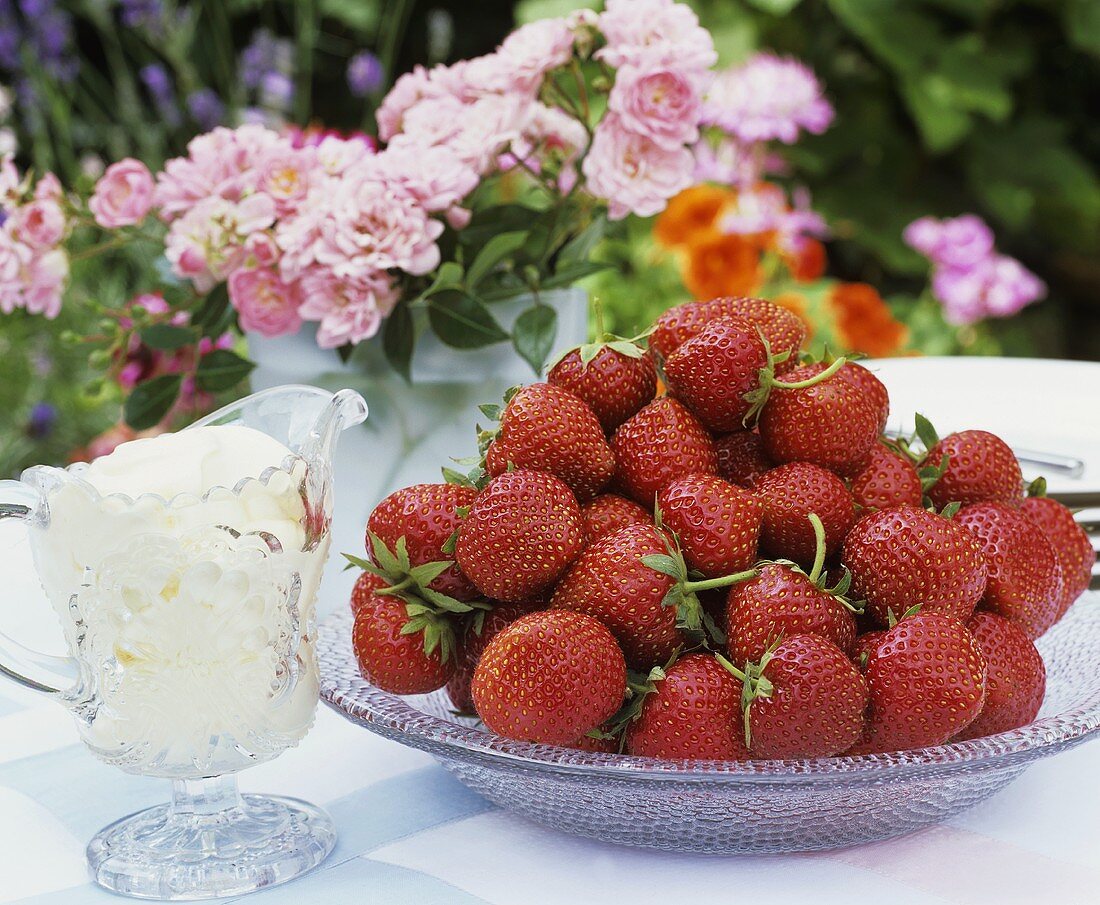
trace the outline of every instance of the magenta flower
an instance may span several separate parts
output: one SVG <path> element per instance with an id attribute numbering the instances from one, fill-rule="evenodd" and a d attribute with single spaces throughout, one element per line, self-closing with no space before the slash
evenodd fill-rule
<path id="1" fill-rule="evenodd" d="M 740 66 L 727 69 L 717 75 L 707 95 L 703 112 L 703 124 L 712 125 L 746 143 L 777 140 L 790 145 L 796 142 L 802 130 L 816 134 L 824 133 L 834 118 L 833 106 L 823 97 L 821 84 L 811 69 L 797 60 L 764 52 L 756 54 Z"/>
<path id="2" fill-rule="evenodd" d="M 986 259 L 993 251 L 994 237 L 990 228 L 979 216 L 968 214 L 951 219 L 937 220 L 932 217 L 924 217 L 910 223 L 903 233 L 905 242 L 938 265 L 960 268 L 970 267 Z"/>

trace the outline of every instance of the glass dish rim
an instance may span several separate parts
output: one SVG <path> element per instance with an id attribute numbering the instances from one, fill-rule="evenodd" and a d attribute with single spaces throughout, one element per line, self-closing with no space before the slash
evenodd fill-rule
<path id="1" fill-rule="evenodd" d="M 535 770 L 582 775 L 594 779 L 630 781 L 798 783 L 827 779 L 879 781 L 923 771 L 947 772 L 1024 763 L 1072 747 L 1100 731 L 1100 682 L 1089 694 L 1084 704 L 1034 721 L 1026 726 L 992 736 L 900 752 L 828 758 L 736 761 L 692 760 L 675 761 L 631 755 L 600 753 L 505 739 L 481 728 L 460 725 L 417 709 L 401 697 L 384 692 L 355 677 L 358 685 L 353 702 L 333 678 L 334 658 L 348 656 L 352 613 L 344 611 L 329 616 L 319 624 L 317 647 L 323 701 L 342 716 L 379 734 L 433 754 L 468 759 L 487 757 L 503 768 Z"/>

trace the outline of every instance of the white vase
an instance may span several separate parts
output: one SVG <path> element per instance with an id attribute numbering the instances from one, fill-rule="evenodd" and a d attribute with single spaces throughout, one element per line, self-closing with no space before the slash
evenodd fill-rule
<path id="1" fill-rule="evenodd" d="M 378 339 L 363 344 L 346 364 L 341 362 L 334 352 L 318 349 L 311 331 L 304 330 L 297 335 L 272 339 L 250 336 L 249 351 L 257 366 L 251 377 L 254 391 L 284 384 L 308 384 L 334 390 L 349 386 L 364 395 L 370 410 L 365 425 L 346 433 L 336 457 L 336 506 L 332 533 L 334 550 L 362 555 L 365 522 L 376 503 L 399 486 L 441 480 L 441 466 L 457 467 L 451 460 L 476 453 L 476 424 L 485 420 L 477 410 L 479 404 L 499 402 L 507 388 L 540 379 L 507 342 L 475 350 L 455 350 L 441 343 L 430 331 L 419 336 L 412 364 L 412 383 L 407 382 L 386 364 Z M 555 309 L 559 318 L 555 350 L 583 344 L 587 335 L 587 294 L 577 287 L 542 293 L 542 301 Z M 332 557 L 328 563 L 318 608 L 322 614 L 345 604 L 353 575 L 342 575 L 343 557 Z M 492 305 L 493 313 L 507 330 L 530 299 Z"/>

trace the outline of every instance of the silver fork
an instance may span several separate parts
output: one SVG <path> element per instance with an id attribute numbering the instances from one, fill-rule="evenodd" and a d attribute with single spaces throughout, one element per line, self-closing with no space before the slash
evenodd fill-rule
<path id="1" fill-rule="evenodd" d="M 1093 565 L 1090 589 L 1100 589 L 1100 493 L 1053 493 L 1049 495 L 1071 508 L 1080 510 L 1075 515 L 1076 520 L 1088 534 L 1098 561 Z"/>

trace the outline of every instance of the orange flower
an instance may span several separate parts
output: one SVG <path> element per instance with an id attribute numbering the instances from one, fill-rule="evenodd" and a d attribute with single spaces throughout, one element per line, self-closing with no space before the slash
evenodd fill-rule
<path id="1" fill-rule="evenodd" d="M 877 357 L 887 356 L 896 352 L 908 341 L 909 329 L 894 317 L 874 287 L 861 283 L 839 283 L 831 290 L 826 302 L 835 315 L 837 334 L 849 349 Z"/>
<path id="2" fill-rule="evenodd" d="M 797 253 L 784 257 L 793 278 L 796 282 L 805 283 L 812 282 L 823 275 L 827 263 L 824 245 L 816 239 L 806 238 L 802 247 Z"/>
<path id="3" fill-rule="evenodd" d="M 750 295 L 757 290 L 763 279 L 760 266 L 761 236 L 728 235 L 714 233 L 705 237 L 697 238 L 687 250 L 688 259 L 683 269 L 683 280 L 690 292 L 698 299 L 708 299 L 726 295 Z"/>
<path id="4" fill-rule="evenodd" d="M 728 190 L 705 184 L 700 184 L 685 190 L 673 198 L 657 219 L 653 230 L 656 240 L 665 247 L 673 248 L 693 242 L 712 231 L 717 216 L 730 199 L 731 194 Z"/>

